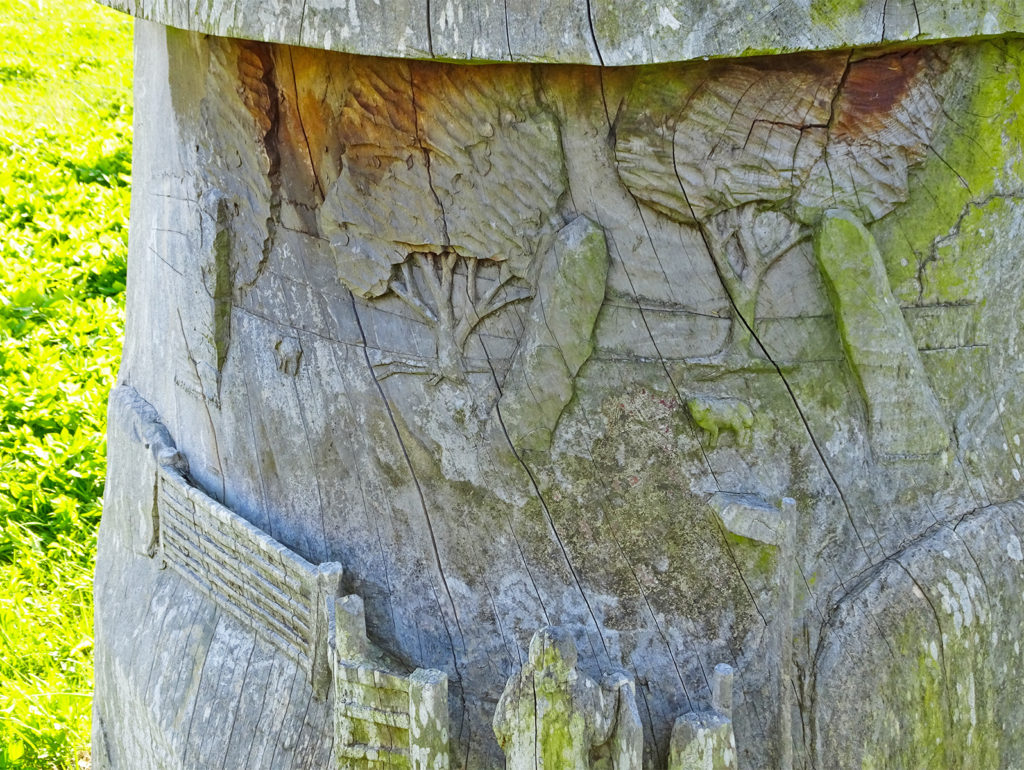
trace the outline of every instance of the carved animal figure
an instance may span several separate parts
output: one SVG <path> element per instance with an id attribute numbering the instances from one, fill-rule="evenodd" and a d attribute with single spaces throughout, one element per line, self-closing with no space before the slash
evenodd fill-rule
<path id="1" fill-rule="evenodd" d="M 577 671 L 577 647 L 568 631 L 560 628 L 547 627 L 537 632 L 531 640 L 528 660 L 520 673 L 509 680 L 498 703 L 493 722 L 495 734 L 506 756 L 506 770 L 640 770 L 642 759 L 642 728 L 636 707 L 633 681 L 624 674 L 614 676 L 601 685 Z"/>
<path id="2" fill-rule="evenodd" d="M 696 424 L 708 433 L 708 443 L 710 448 L 717 448 L 719 437 L 722 431 L 732 431 L 738 445 L 749 446 L 753 424 L 753 413 L 747 404 L 737 399 L 706 397 L 697 396 L 687 401 L 687 407 Z"/>
<path id="3" fill-rule="evenodd" d="M 277 340 L 274 346 L 274 353 L 278 370 L 287 375 L 294 376 L 298 374 L 299 366 L 303 352 L 299 340 L 294 337 L 284 337 Z"/>

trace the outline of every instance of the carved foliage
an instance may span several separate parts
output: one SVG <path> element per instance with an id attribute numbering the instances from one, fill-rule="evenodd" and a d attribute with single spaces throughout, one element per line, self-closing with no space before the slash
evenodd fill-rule
<path id="1" fill-rule="evenodd" d="M 279 120 L 278 105 L 279 98 L 271 49 L 263 44 L 215 40 L 210 44 L 209 90 L 200 107 L 203 118 L 199 149 L 208 174 L 203 183 L 205 188 L 216 190 L 223 201 L 224 211 L 216 220 L 218 235 L 225 239 L 230 273 L 235 291 L 252 287 L 264 267 L 275 235 L 276 221 L 280 207 L 280 161 L 276 131 Z"/>
<path id="2" fill-rule="evenodd" d="M 801 221 L 814 221 L 815 213 L 838 205 L 852 209 L 867 222 L 879 218 L 906 197 L 908 167 L 924 156 L 941 110 L 932 85 L 941 65 L 935 54 L 913 51 L 854 61 L 845 54 L 783 57 L 704 68 L 682 65 L 671 79 L 662 71 L 639 77 L 617 124 L 615 152 L 621 181 L 643 202 L 679 222 L 702 222 L 723 211 L 756 202 L 763 208 L 788 209 Z"/>
<path id="3" fill-rule="evenodd" d="M 759 288 L 768 269 L 803 238 L 826 210 L 837 207 L 851 210 L 864 222 L 875 221 L 906 199 L 909 168 L 924 157 L 942 112 L 932 83 L 943 67 L 937 55 L 922 50 L 853 61 L 845 54 L 785 57 L 704 67 L 680 66 L 673 78 L 661 71 L 639 76 L 617 121 L 615 152 L 619 177 L 638 201 L 677 222 L 698 227 L 735 311 L 730 354 L 748 356 Z"/>
<path id="4" fill-rule="evenodd" d="M 459 69 L 394 62 L 373 68 L 353 62 L 336 130 L 344 146 L 343 166 L 327 192 L 318 217 L 321 232 L 335 248 L 341 280 L 360 296 L 378 296 L 386 291 L 392 265 L 402 263 L 414 252 L 441 254 L 451 249 L 468 259 L 509 261 L 514 273 L 522 277 L 542 235 L 560 226 L 557 209 L 566 184 L 558 132 L 553 117 L 533 98 L 529 72 L 510 68 L 501 79 Z M 366 206 L 367 198 L 387 202 L 386 206 Z"/>
<path id="5" fill-rule="evenodd" d="M 469 335 L 481 321 L 510 303 L 533 295 L 528 280 L 530 265 L 545 240 L 564 223 L 558 209 L 567 184 L 556 121 L 535 98 L 528 70 L 510 69 L 501 78 L 482 76 L 464 69 L 393 62 L 372 68 L 352 61 L 337 112 L 336 132 L 344 154 L 317 215 L 320 232 L 331 244 L 341 282 L 359 297 L 395 296 L 435 333 L 439 362 L 434 374 L 457 380 L 466 368 L 462 355 Z M 401 361 L 387 361 L 385 374 L 423 371 L 425 367 Z M 366 200 L 386 201 L 386 205 L 366 205 Z"/>
<path id="6" fill-rule="evenodd" d="M 277 147 L 278 97 L 270 48 L 263 44 L 216 40 L 211 43 L 208 65 L 208 93 L 199 106 L 202 127 L 195 148 L 207 170 L 197 197 L 193 260 L 179 290 L 178 313 L 186 360 L 175 375 L 180 389 L 219 409 L 221 377 L 231 343 L 232 306 L 237 296 L 252 287 L 264 269 L 274 239 L 280 206 L 280 161 Z"/>

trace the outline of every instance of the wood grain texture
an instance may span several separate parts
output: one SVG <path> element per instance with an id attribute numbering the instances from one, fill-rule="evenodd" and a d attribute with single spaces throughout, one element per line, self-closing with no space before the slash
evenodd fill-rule
<path id="1" fill-rule="evenodd" d="M 106 5 L 147 20 L 198 32 L 357 54 L 417 59 L 574 63 L 619 66 L 696 60 L 709 57 L 757 55 L 867 47 L 902 41 L 925 42 L 1018 33 L 1024 23 L 1024 7 L 1016 0 L 917 3 L 913 0 L 870 0 L 853 4 L 839 0 L 786 0 L 768 5 L 746 2 L 721 5 L 689 0 L 655 3 L 644 0 L 432 0 L 343 0 L 283 0 L 273 3 L 257 3 L 250 0 L 209 0 L 191 5 L 184 0 L 99 0 Z"/>

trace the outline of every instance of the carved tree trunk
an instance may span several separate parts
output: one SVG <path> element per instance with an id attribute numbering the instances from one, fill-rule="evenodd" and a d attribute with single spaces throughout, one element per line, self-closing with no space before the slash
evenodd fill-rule
<path id="1" fill-rule="evenodd" d="M 1013 4 L 868 2 L 849 12 L 825 2 L 761 6 L 627 0 L 491 3 L 186 3 L 110 0 L 138 16 L 136 146 L 125 360 L 111 398 L 107 498 L 97 557 L 96 680 L 93 762 L 96 768 L 501 768 L 593 769 L 1015 767 L 1024 751 L 1020 645 L 1024 329 L 1022 91 L 1023 43 L 1012 35 Z"/>

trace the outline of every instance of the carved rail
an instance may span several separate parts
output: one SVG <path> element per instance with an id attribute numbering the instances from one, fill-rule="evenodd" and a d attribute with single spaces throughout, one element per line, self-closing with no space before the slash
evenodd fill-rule
<path id="1" fill-rule="evenodd" d="M 334 604 L 334 641 L 333 645 L 335 737 L 334 745 L 335 765 L 343 770 L 450 770 L 449 750 L 448 679 L 442 671 L 419 668 L 407 675 L 395 672 L 366 635 L 363 600 L 355 594 L 337 600 Z"/>
<path id="2" fill-rule="evenodd" d="M 315 566 L 188 482 L 175 466 L 160 466 L 157 476 L 157 518 L 159 554 L 163 562 L 254 633 L 308 671 L 316 696 L 325 697 L 334 678 L 335 765 L 339 768 L 407 770 L 449 770 L 447 678 L 443 672 L 418 668 L 408 676 L 390 671 L 366 636 L 362 599 L 355 595 L 339 598 L 342 568 L 336 561 Z"/>
<path id="3" fill-rule="evenodd" d="M 415 755 L 418 741 L 413 722 L 417 702 L 432 701 L 431 689 L 445 687 L 445 698 L 439 702 L 447 716 L 446 684 L 439 672 L 418 670 L 408 677 L 396 675 L 364 665 L 343 664 L 338 662 L 335 674 L 335 715 L 340 728 L 336 733 L 336 752 L 340 766 L 346 766 L 346 760 L 353 760 L 356 767 L 404 768 L 425 767 Z M 445 745 L 438 748 L 447 753 Z"/>
<path id="4" fill-rule="evenodd" d="M 328 635 L 326 605 L 338 595 L 343 568 L 336 561 L 313 565 L 191 484 L 171 467 L 159 469 L 157 507 L 160 557 L 172 568 L 215 602 L 218 606 L 309 672 L 316 694 L 325 694 L 330 681 L 327 644 Z"/>

